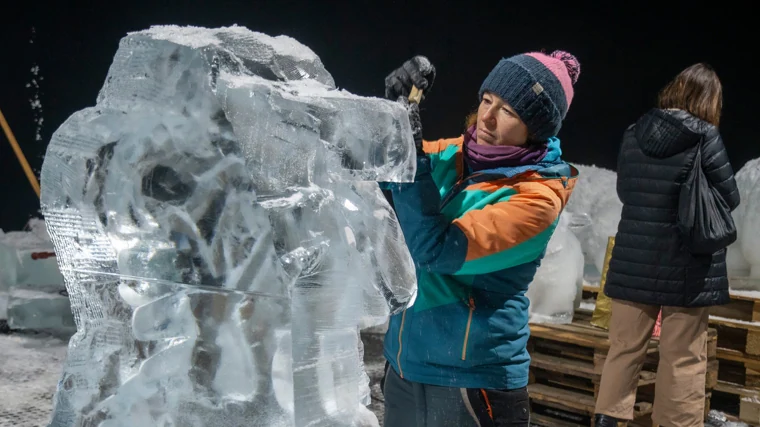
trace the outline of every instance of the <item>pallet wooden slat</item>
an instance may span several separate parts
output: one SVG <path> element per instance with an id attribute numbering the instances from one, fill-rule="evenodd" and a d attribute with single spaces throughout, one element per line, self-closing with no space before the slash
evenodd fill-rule
<path id="1" fill-rule="evenodd" d="M 548 370 L 554 372 L 578 376 L 594 380 L 598 380 L 601 376 L 594 370 L 594 364 L 590 363 L 542 354 L 531 354 L 531 367 Z"/>
<path id="2" fill-rule="evenodd" d="M 760 365 L 760 356 L 754 355 L 747 355 L 740 351 L 731 349 L 723 348 L 719 347 L 717 350 L 717 355 L 719 359 L 724 360 L 730 360 L 738 362 Z"/>
<path id="3" fill-rule="evenodd" d="M 537 353 L 531 354 L 531 367 L 552 372 L 586 378 L 597 383 L 601 380 L 601 371 L 597 369 L 598 364 Z M 651 384 L 655 382 L 656 373 L 648 371 L 641 371 L 639 377 L 639 385 Z"/>
<path id="4" fill-rule="evenodd" d="M 555 388 L 541 384 L 533 384 L 528 386 L 530 397 L 531 399 L 544 404 L 561 409 L 574 409 L 586 415 L 593 416 L 595 405 L 595 401 L 594 397 L 579 393 Z"/>
<path id="5" fill-rule="evenodd" d="M 608 332 L 591 327 L 586 327 L 585 325 L 571 324 L 550 325 L 546 324 L 530 324 L 530 332 L 532 338 L 541 338 L 566 343 L 573 344 L 578 346 L 592 348 L 596 350 L 601 350 L 608 351 L 610 347 L 608 336 Z M 656 351 L 658 344 L 650 341 L 648 347 L 648 351 Z"/>
<path id="6" fill-rule="evenodd" d="M 572 391 L 555 388 L 541 384 L 533 384 L 528 386 L 531 399 L 538 402 L 563 409 L 567 408 L 576 410 L 582 413 L 590 416 L 594 416 L 595 400 L 592 395 L 590 396 Z M 634 416 L 639 417 L 651 414 L 653 408 L 650 402 L 637 402 L 635 405 Z"/>
<path id="7" fill-rule="evenodd" d="M 747 397 L 751 398 L 760 399 L 760 390 L 750 388 L 742 387 L 741 385 L 729 383 L 723 381 L 719 381 L 714 390 L 717 391 L 726 393 L 733 394 L 743 397 Z"/>

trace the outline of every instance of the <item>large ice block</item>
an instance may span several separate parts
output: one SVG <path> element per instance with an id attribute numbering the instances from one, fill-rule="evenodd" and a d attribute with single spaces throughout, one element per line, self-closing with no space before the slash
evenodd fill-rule
<path id="1" fill-rule="evenodd" d="M 358 426 L 378 424 L 364 406 L 369 402 L 368 378 L 363 369 L 359 327 L 382 324 L 388 316 L 408 306 L 416 292 L 415 270 L 394 214 L 374 181 L 411 182 L 415 172 L 414 144 L 405 108 L 390 101 L 356 96 L 336 89 L 332 78 L 312 50 L 288 37 L 272 37 L 235 26 L 218 29 L 169 26 L 132 33 L 122 40 L 95 106 L 73 114 L 53 135 L 42 169 L 42 207 L 71 300 L 77 332 L 70 341 L 68 357 L 55 398 L 51 426 L 125 427 L 138 425 L 187 426 Z"/>

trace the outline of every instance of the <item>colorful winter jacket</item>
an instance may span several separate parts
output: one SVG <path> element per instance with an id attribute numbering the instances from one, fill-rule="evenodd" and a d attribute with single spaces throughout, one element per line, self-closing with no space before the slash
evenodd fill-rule
<path id="1" fill-rule="evenodd" d="M 385 339 L 384 352 L 393 369 L 403 378 L 414 382 L 458 388 L 513 389 L 527 386 L 530 360 L 526 347 L 529 335 L 528 318 L 529 302 L 525 293 L 535 274 L 560 215 L 570 196 L 578 175 L 577 169 L 562 161 L 559 140 L 553 137 L 549 142 L 547 154 L 539 164 L 486 170 L 468 175 L 462 156 L 463 137 L 424 142 L 423 147 L 428 156 L 420 156 L 415 183 L 391 185 L 394 204 L 405 239 L 417 269 L 418 293 L 412 307 L 392 317 Z"/>

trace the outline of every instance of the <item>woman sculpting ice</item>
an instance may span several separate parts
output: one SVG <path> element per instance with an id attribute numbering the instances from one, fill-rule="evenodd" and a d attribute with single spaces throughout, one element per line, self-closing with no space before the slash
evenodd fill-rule
<path id="1" fill-rule="evenodd" d="M 418 147 L 418 168 L 414 183 L 397 185 L 392 190 L 393 201 L 407 243 L 417 268 L 418 296 L 413 306 L 392 318 L 385 341 L 385 355 L 389 363 L 384 382 L 386 426 L 414 427 L 507 425 L 529 426 L 528 375 L 530 360 L 526 347 L 529 335 L 527 290 L 577 178 L 577 170 L 562 160 L 558 132 L 573 97 L 573 86 L 579 75 L 579 64 L 572 55 L 560 51 L 550 54 L 526 53 L 501 60 L 486 78 L 479 91 L 480 105 L 462 137 L 422 142 L 417 104 L 410 105 L 410 116 Z M 405 100 L 413 86 L 429 91 L 436 75 L 433 66 L 423 57 L 415 57 L 386 78 L 386 97 Z"/>

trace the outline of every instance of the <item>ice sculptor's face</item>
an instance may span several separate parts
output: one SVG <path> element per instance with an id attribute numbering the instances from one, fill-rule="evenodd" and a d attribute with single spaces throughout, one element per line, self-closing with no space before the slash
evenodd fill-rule
<path id="1" fill-rule="evenodd" d="M 498 96 L 489 92 L 484 92 L 477 114 L 477 144 L 481 145 L 504 146 L 518 146 L 523 145 L 527 142 L 529 133 L 526 125 L 508 103 Z"/>

